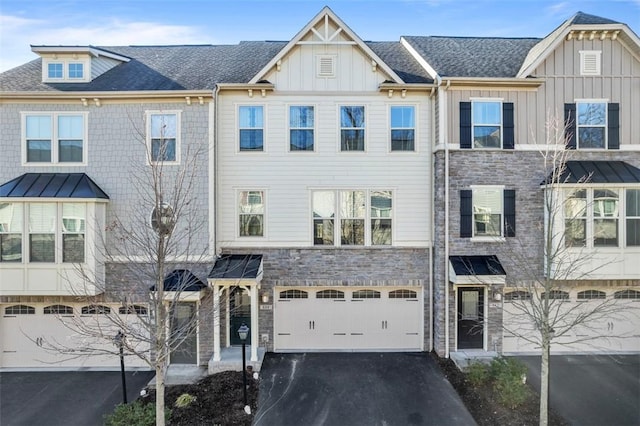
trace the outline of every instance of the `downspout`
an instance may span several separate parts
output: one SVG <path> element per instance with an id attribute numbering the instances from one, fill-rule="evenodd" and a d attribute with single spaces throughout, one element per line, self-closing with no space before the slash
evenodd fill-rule
<path id="1" fill-rule="evenodd" d="M 212 121 L 214 126 L 213 133 L 213 148 L 214 160 L 213 164 L 214 170 L 212 176 L 214 176 L 214 181 L 212 186 L 214 193 L 213 197 L 214 201 L 214 207 L 213 212 L 214 216 L 213 221 L 214 221 L 213 234 L 213 255 L 217 256 L 217 240 L 218 218 L 218 192 L 217 188 L 218 178 L 218 129 L 216 117 L 218 113 L 218 99 L 220 88 L 217 84 L 214 91 L 214 98 L 213 102 L 214 106 L 214 110 L 212 114 Z"/>
<path id="2" fill-rule="evenodd" d="M 434 260 L 435 238 L 435 217 L 434 210 L 436 189 L 435 186 L 435 155 L 431 160 L 432 171 L 430 174 L 432 200 L 431 201 L 431 216 L 430 220 L 431 238 L 431 246 L 429 252 L 429 315 L 429 352 L 434 351 L 434 313 L 433 295 L 434 287 Z M 434 85 L 431 89 L 429 96 L 431 104 L 431 141 L 435 141 L 436 116 L 435 111 L 436 109 L 432 101 L 434 95 L 436 91 L 436 86 Z"/>
<path id="3" fill-rule="evenodd" d="M 444 144 L 445 152 L 444 158 L 445 174 L 444 178 L 445 182 L 444 194 L 445 200 L 445 205 L 444 254 L 443 267 L 444 265 L 444 287 L 445 309 L 445 358 L 449 358 L 450 352 L 450 333 L 449 296 L 448 292 L 449 286 L 449 218 L 450 211 L 449 204 L 449 150 L 447 124 L 447 113 L 443 114 L 443 111 L 441 107 L 441 125 L 440 134 Z M 450 85 L 449 79 L 445 88 L 439 97 L 440 106 L 447 107 L 445 102 L 446 94 Z"/>

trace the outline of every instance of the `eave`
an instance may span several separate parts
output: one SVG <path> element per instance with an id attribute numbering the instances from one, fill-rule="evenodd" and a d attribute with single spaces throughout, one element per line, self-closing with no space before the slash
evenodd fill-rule
<path id="1" fill-rule="evenodd" d="M 474 87 L 487 88 L 485 87 L 508 88 L 537 88 L 545 83 L 545 79 L 539 78 L 504 78 L 482 77 L 442 77 L 441 86 L 446 86 L 447 89 L 451 87 L 461 87 L 465 88 Z"/>
<path id="2" fill-rule="evenodd" d="M 159 99 L 184 99 L 188 101 L 199 102 L 200 98 L 205 99 L 213 98 L 213 90 L 165 90 L 163 91 L 81 91 L 66 92 L 56 91 L 31 91 L 9 92 L 0 92 L 0 104 L 6 101 L 57 100 L 76 100 L 82 103 L 90 102 L 93 103 L 97 99 L 101 101 L 104 100 Z"/>

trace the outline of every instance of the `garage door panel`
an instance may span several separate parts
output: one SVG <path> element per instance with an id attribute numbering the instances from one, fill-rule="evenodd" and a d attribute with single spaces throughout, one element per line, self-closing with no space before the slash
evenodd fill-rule
<path id="1" fill-rule="evenodd" d="M 280 351 L 313 350 L 421 350 L 422 305 L 418 298 L 408 301 L 404 299 L 388 299 L 388 289 L 376 289 L 346 288 L 331 288 L 304 289 L 309 293 L 307 298 L 287 301 L 277 299 L 274 307 L 275 349 Z M 336 295 L 344 292 L 344 297 L 333 299 L 325 297 L 330 294 Z M 307 322 L 303 327 L 295 328 L 292 324 Z M 376 292 L 380 292 L 380 297 L 376 297 Z"/>

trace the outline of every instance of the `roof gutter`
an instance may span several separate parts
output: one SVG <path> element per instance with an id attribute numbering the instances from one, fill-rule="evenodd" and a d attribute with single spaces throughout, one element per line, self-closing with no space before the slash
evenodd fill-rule
<path id="1" fill-rule="evenodd" d="M 476 78 L 458 77 L 447 77 L 447 89 L 451 86 L 456 86 L 467 87 L 471 86 L 476 87 L 525 87 L 536 88 L 544 84 L 545 79 L 539 78 L 494 78 L 480 77 Z"/>
<path id="2" fill-rule="evenodd" d="M 77 99 L 81 98 L 92 99 L 96 98 L 103 99 L 156 98 L 181 98 L 190 97 L 198 99 L 199 97 L 206 98 L 212 98 L 212 90 L 164 90 L 158 91 L 154 90 L 152 91 L 116 91 L 112 92 L 106 91 L 75 91 L 71 92 L 49 91 L 13 92 L 0 92 L 0 101 L 6 99 L 16 100 L 21 99 Z"/>

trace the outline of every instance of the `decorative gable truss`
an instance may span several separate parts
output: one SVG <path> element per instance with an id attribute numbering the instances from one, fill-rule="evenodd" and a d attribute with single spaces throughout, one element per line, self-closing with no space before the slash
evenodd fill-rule
<path id="1" fill-rule="evenodd" d="M 249 84 L 256 84 L 266 79 L 272 71 L 280 72 L 283 66 L 283 62 L 289 59 L 296 49 L 305 46 L 313 46 L 319 48 L 314 50 L 315 76 L 322 78 L 332 78 L 336 77 L 338 66 L 337 62 L 338 58 L 337 51 L 339 46 L 354 46 L 370 61 L 368 65 L 373 73 L 381 72 L 384 77 L 380 80 L 397 84 L 404 84 L 404 82 L 393 69 L 389 66 L 362 40 L 329 8 L 326 7 L 315 17 L 275 56 L 250 80 Z"/>

